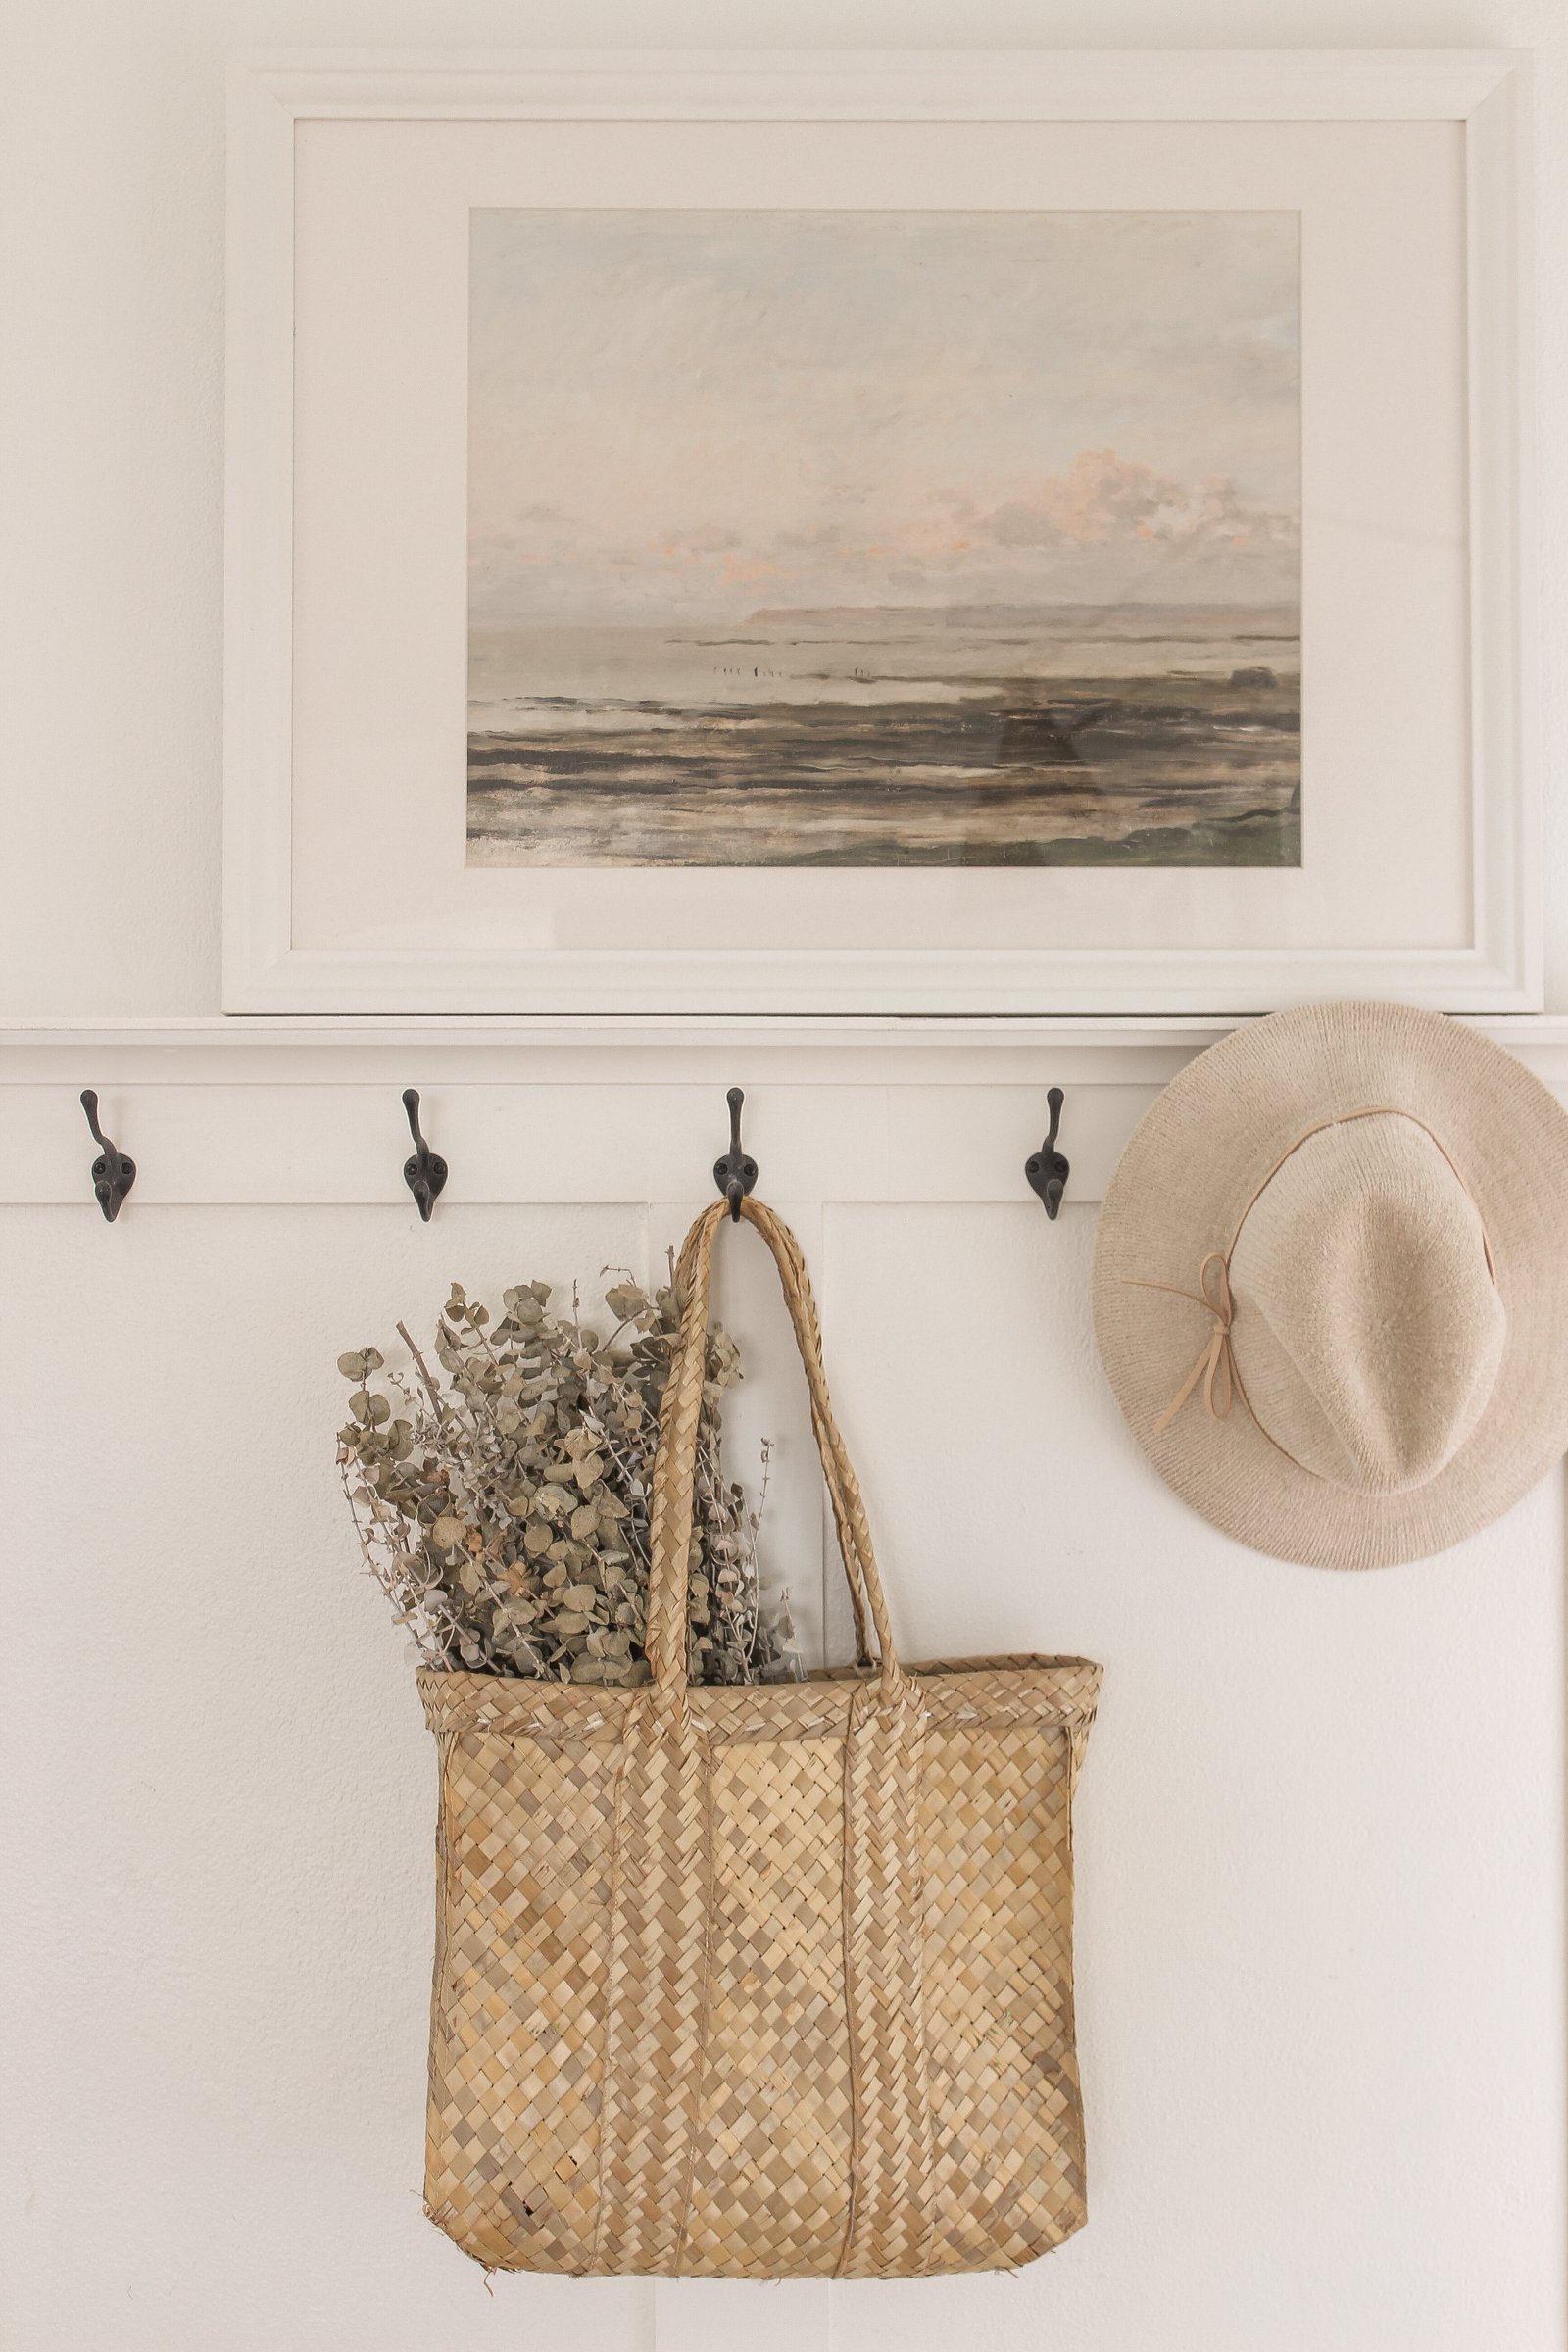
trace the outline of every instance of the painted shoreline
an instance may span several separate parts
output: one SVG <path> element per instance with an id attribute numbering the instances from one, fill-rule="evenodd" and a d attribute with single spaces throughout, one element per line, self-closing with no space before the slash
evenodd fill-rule
<path id="1" fill-rule="evenodd" d="M 993 679 L 949 676 L 946 700 L 919 693 L 907 700 L 673 703 L 655 697 L 534 697 L 516 726 L 476 729 L 468 736 L 468 864 L 577 866 L 1298 865 L 1300 858 L 1299 676 L 1252 662 L 1225 675 Z"/>

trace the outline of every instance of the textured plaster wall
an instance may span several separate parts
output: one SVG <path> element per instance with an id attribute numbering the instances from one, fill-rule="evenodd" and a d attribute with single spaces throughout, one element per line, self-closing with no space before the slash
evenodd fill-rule
<path id="1" fill-rule="evenodd" d="M 12 1517 L 5 1751 L 5 2341 L 19 2352 L 382 2352 L 524 2342 L 556 2352 L 690 2352 L 712 2339 L 818 2352 L 938 2352 L 960 2340 L 1017 2352 L 1067 2341 L 1106 2352 L 1546 2352 L 1562 2337 L 1560 1738 L 1562 1518 L 1558 1481 L 1445 1559 L 1356 1578 L 1268 1563 L 1218 1537 L 1170 1498 L 1128 1438 L 1095 1365 L 1086 1299 L 1093 1209 L 976 1206 L 795 1210 L 812 1257 L 836 1396 L 910 1655 L 1038 1646 L 1098 1656 L 1108 1671 L 1078 1810 L 1080 2026 L 1092 2161 L 1088 2230 L 1023 2275 L 896 2285 L 719 2287 L 481 2278 L 420 2219 L 418 2195 L 432 1910 L 433 1754 L 396 1636 L 352 1554 L 325 1437 L 342 1402 L 334 1352 L 389 1326 L 392 1301 L 426 1325 L 452 1272 L 492 1295 L 505 1278 L 653 1259 L 683 1211 L 445 1208 L 428 1234 L 411 1210 L 131 1209 L 110 1234 L 91 1206 L 10 1211 L 4 1237 L 8 1358 L 0 1413 L 24 1504 Z M 808 1492 L 810 1438 L 760 1244 L 724 1234 L 720 1306 L 761 1378 L 731 1458 L 760 1424 L 779 1440 L 778 1487 Z M 811 1545 L 775 1525 L 771 1565 L 805 1583 Z"/>
<path id="2" fill-rule="evenodd" d="M 1357 1579 L 1267 1563 L 1221 1539 L 1170 1498 L 1128 1438 L 1096 1367 L 1086 1307 L 1091 1208 L 835 1205 L 829 1168 L 796 1214 L 823 1300 L 829 1365 L 909 1649 L 1080 1648 L 1108 1668 L 1078 1814 L 1080 2015 L 1092 2162 L 1090 2229 L 1025 2276 L 891 2286 L 749 2288 L 497 2278 L 493 2293 L 418 2213 L 434 1764 L 398 1643 L 351 1555 L 325 1437 L 340 1399 L 333 1355 L 445 1290 L 658 1260 L 679 1208 L 443 1209 L 428 1233 L 409 1209 L 143 1207 L 108 1233 L 90 1205 L 0 1212 L 0 1456 L 6 1482 L 0 1774 L 0 2335 L 19 2352 L 378 2352 L 520 2343 L 571 2352 L 872 2352 L 1070 2344 L 1094 2352 L 1556 2352 L 1566 2328 L 1561 1481 L 1446 1558 Z M 575 6 L 10 0 L 0 62 L 0 447 L 6 521 L 0 540 L 0 1008 L 6 1015 L 195 1013 L 218 1009 L 223 73 L 230 44 L 1536 44 L 1540 49 L 1544 568 L 1552 999 L 1568 1008 L 1564 645 L 1568 640 L 1568 18 L 1559 4 L 1005 5 L 1004 0 Z M 744 1236 L 723 1262 L 721 1305 L 758 1369 L 735 1437 L 779 1439 L 771 1561 L 820 1622 L 808 1444 L 782 1319 Z"/>

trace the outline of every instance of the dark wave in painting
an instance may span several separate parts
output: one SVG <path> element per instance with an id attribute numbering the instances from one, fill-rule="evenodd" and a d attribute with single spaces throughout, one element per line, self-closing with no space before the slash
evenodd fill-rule
<path id="1" fill-rule="evenodd" d="M 649 704 L 619 708 L 613 732 L 522 729 L 468 739 L 469 850 L 492 848 L 501 862 L 563 864 L 800 865 L 1297 864 L 1300 861 L 1299 715 L 1295 683 L 1203 686 L 1173 695 L 1169 681 L 1084 681 L 1042 702 L 884 703 L 864 710 L 836 705 L 726 706 L 720 712 Z"/>
<path id="2" fill-rule="evenodd" d="M 1234 613 L 1168 612 L 1130 608 L 1115 613 L 1081 610 L 1076 629 L 1001 612 L 940 616 L 758 613 L 741 634 L 583 631 L 484 649 L 474 666 L 468 746 L 468 862 L 497 864 L 737 866 L 1298 865 L 1300 858 L 1299 675 L 1275 663 L 1298 653 L 1294 614 L 1280 613 L 1272 636 Z M 1110 658 L 1105 669 L 1071 673 L 1072 655 Z M 1138 673 L 1152 653 L 1172 666 Z M 540 691 L 558 678 L 576 692 Z"/>

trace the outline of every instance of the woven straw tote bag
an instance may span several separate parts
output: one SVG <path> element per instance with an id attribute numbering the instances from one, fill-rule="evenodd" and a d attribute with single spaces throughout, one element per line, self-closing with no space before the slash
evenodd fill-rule
<path id="1" fill-rule="evenodd" d="M 629 1690 L 424 1670 L 417 1679 L 441 1761 L 425 2205 L 438 2225 L 486 2267 L 589 2275 L 904 2277 L 1022 2265 L 1085 2221 L 1083 2128 L 1073 2038 L 1070 1804 L 1102 1673 L 1085 1660 L 1020 1656 L 899 1665 L 858 1485 L 831 1413 L 809 1283 L 795 1237 L 760 1202 L 740 1204 L 775 1257 L 809 1382 L 813 1421 L 857 1617 L 863 1664 L 791 1685 L 687 1687 L 687 1568 L 713 1234 L 728 1208 L 720 1200 L 691 1229 L 676 1276 L 685 1305 L 653 1480 L 647 1686 Z M 877 1634 L 878 1663 L 866 1660 L 865 1610 Z"/>

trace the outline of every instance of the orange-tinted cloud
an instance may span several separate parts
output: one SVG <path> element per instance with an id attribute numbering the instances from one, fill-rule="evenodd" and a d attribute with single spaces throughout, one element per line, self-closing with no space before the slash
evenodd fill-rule
<path id="1" fill-rule="evenodd" d="M 974 524 L 976 532 L 1004 547 L 1061 549 L 1106 545 L 1133 539 L 1228 542 L 1233 545 L 1293 543 L 1298 532 L 1295 517 L 1239 497 L 1230 478 L 1216 475 L 1193 485 L 1183 485 L 1108 449 L 1080 451 L 1066 475 L 1046 477 L 1034 495 L 1005 502 Z"/>

